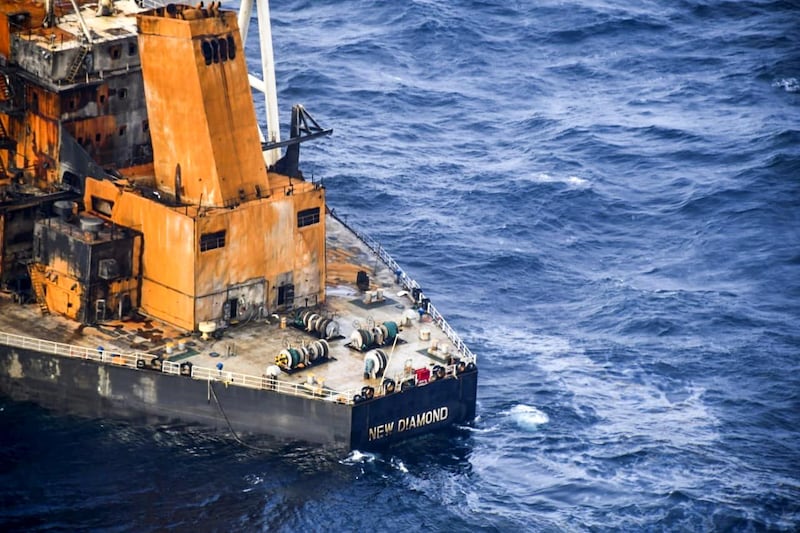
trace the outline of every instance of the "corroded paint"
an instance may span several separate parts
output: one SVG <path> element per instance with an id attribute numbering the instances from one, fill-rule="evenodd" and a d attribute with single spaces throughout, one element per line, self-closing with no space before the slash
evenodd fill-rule
<path id="1" fill-rule="evenodd" d="M 58 189 L 65 173 L 84 175 L 83 165 L 69 161 L 76 154 L 59 152 L 63 146 L 62 131 L 68 132 L 86 154 L 79 154 L 79 158 L 91 157 L 99 166 L 119 169 L 151 163 L 150 136 L 135 32 L 135 20 L 127 7 L 117 11 L 115 23 L 124 31 L 116 34 L 95 35 L 95 40 L 78 72 L 77 80 L 84 79 L 93 83 L 73 83 L 69 73 L 82 52 L 78 38 L 81 32 L 77 24 L 60 20 L 56 26 L 45 28 L 42 23 L 44 16 L 43 3 L 32 0 L 0 0 L 0 53 L 10 65 L 14 65 L 28 73 L 24 79 L 12 69 L 0 68 L 7 75 L 17 94 L 6 106 L 9 111 L 5 123 L 10 138 L 16 141 L 16 150 L 0 151 L 0 158 L 6 168 L 24 169 L 25 184 L 33 185 L 45 191 Z M 19 19 L 13 25 L 9 19 L 12 14 Z M 82 7 L 91 1 L 77 0 Z"/>
<path id="2" fill-rule="evenodd" d="M 45 299 L 48 310 L 77 320 L 82 307 L 81 302 L 83 301 L 84 287 L 80 280 L 63 273 L 59 274 L 54 270 L 49 270 L 49 277 L 37 280 L 32 278 L 32 283 L 40 283 L 44 288 Z"/>
<path id="3" fill-rule="evenodd" d="M 39 301 L 45 301 L 47 311 L 60 314 L 84 323 L 91 323 L 124 316 L 138 304 L 140 261 L 142 238 L 138 233 L 128 230 L 106 226 L 88 232 L 79 227 L 76 221 L 49 218 L 37 222 L 34 231 L 35 262 L 31 264 L 29 270 L 31 281 Z"/>
<path id="4" fill-rule="evenodd" d="M 153 177 L 125 171 L 126 180 L 101 180 L 102 169 L 76 170 L 80 190 L 85 175 L 95 175 L 84 189 L 85 209 L 119 226 L 141 231 L 142 238 L 128 244 L 135 260 L 130 277 L 108 281 L 109 265 L 99 277 L 95 253 L 103 246 L 65 240 L 63 232 L 50 240 L 62 255 L 38 253 L 50 276 L 42 284 L 55 311 L 69 314 L 71 293 L 81 301 L 75 316 L 85 316 L 102 300 L 113 309 L 114 296 L 133 294 L 141 287 L 141 310 L 184 329 L 194 329 L 200 320 L 225 321 L 237 317 L 289 311 L 289 307 L 323 303 L 327 271 L 325 238 L 326 228 L 324 190 L 315 184 L 267 173 L 260 149 L 239 36 L 234 14 L 217 13 L 213 3 L 208 17 L 203 10 L 174 5 L 138 18 L 142 26 L 143 61 L 148 62 L 153 131 L 163 137 L 153 140 L 158 159 L 152 164 Z M 28 169 L 35 168 L 37 180 L 26 174 L 23 186 L 36 185 L 43 191 L 59 190 L 61 157 L 90 155 L 98 162 L 116 160 L 129 144 L 110 142 L 115 129 L 145 127 L 136 121 L 137 107 L 114 110 L 113 83 L 105 83 L 87 62 L 65 79 L 65 66 L 80 54 L 75 43 L 57 55 L 29 43 L 16 55 L 26 54 L 29 82 L 44 73 L 41 85 L 57 92 L 35 89 L 27 93 L 28 103 L 36 108 L 21 126 L 36 122 L 31 128 L 13 128 L 23 143 L 20 157 Z M 445 404 L 436 399 L 442 389 L 416 388 L 399 402 L 381 399 L 357 407 L 317 399 L 239 387 L 231 383 L 234 370 L 227 367 L 217 391 L 236 426 L 322 442 L 365 443 L 369 427 L 375 439 L 386 440 L 450 419 L 464 420 L 463 393 L 446 395 L 456 400 Z M 43 322 L 61 325 L 48 336 L 80 338 L 89 343 L 88 329 L 103 335 L 107 354 L 96 374 L 90 370 L 94 362 L 64 357 L 63 368 L 40 362 L 56 356 L 30 351 L 30 364 L 24 358 L 26 385 L 57 401 L 64 390 L 74 391 L 73 400 L 90 408 L 129 410 L 142 400 L 147 411 L 221 423 L 218 406 L 207 399 L 213 383 L 124 368 L 109 342 L 119 334 L 114 323 L 94 328 L 71 328 L 52 316 Z M 363 385 L 359 358 L 343 355 L 332 378 Z M 273 342 L 287 341 L 278 328 L 259 330 L 258 346 L 247 350 L 251 363 L 263 369 L 266 336 Z M 233 41 L 238 57 L 207 61 L 205 43 Z M 115 42 L 105 41 L 105 35 L 92 48 L 94 64 L 112 65 Z M 352 322 L 351 302 L 341 299 L 324 311 Z M 357 260 L 374 261 L 373 272 L 378 272 L 378 261 L 364 250 L 344 267 L 361 268 Z M 348 235 L 348 250 L 363 246 L 345 231 L 330 240 L 335 247 Z M 147 343 L 161 344 L 165 337 L 161 329 L 156 336 L 145 319 Z M 443 380 L 437 387 L 460 388 L 461 380 Z M 425 358 L 424 351 L 407 346 L 405 354 Z M 165 17 L 164 11 L 181 12 L 181 19 Z M 181 165 L 180 182 L 176 176 L 176 166 Z M 333 232 L 341 227 L 330 219 Z M 120 80 L 119 71 L 107 79 Z M 0 0 L 2 8 L 13 0 Z M 338 316 L 337 306 L 348 312 Z M 474 392 L 470 400 L 474 417 Z"/>
<path id="5" fill-rule="evenodd" d="M 326 263 L 327 273 L 326 279 L 329 284 L 350 284 L 355 283 L 359 271 L 371 272 L 371 267 L 359 261 L 355 256 L 355 254 L 345 249 L 330 247 L 327 251 L 327 259 Z"/>
<path id="6" fill-rule="evenodd" d="M 64 170 L 59 159 L 62 141 L 60 128 L 62 124 L 87 154 L 100 165 L 108 165 L 124 168 L 131 164 L 149 163 L 141 159 L 149 156 L 137 154 L 137 147 L 149 143 L 149 128 L 143 103 L 132 102 L 129 108 L 114 108 L 103 114 L 95 101 L 96 89 L 92 88 L 58 94 L 34 85 L 26 85 L 26 113 L 17 117 L 7 116 L 4 122 L 8 134 L 17 143 L 12 166 L 25 169 L 33 168 L 32 175 L 39 180 L 38 186 L 44 189 L 61 180 Z M 1 156 L 6 167 L 11 167 L 12 152 L 3 152 Z"/>
<path id="7" fill-rule="evenodd" d="M 20 379 L 25 376 L 23 368 L 21 363 L 19 359 L 19 356 L 15 351 L 11 353 L 11 360 L 8 366 L 8 375 L 12 378 L 16 379 Z"/>
<path id="8" fill-rule="evenodd" d="M 37 180 L 37 186 L 44 189 L 58 177 L 57 166 L 59 142 L 58 108 L 59 108 L 57 95 L 44 89 L 29 84 L 26 88 L 26 103 L 28 111 L 18 119 L 9 119 L 8 133 L 17 143 L 14 163 L 17 168 L 25 169 L 33 167 L 33 175 Z"/>
<path id="9" fill-rule="evenodd" d="M 158 388 L 154 379 L 149 376 L 141 376 L 138 382 L 134 383 L 132 389 L 134 396 L 142 401 L 146 405 L 158 405 Z"/>
<path id="10" fill-rule="evenodd" d="M 97 368 L 98 377 L 97 386 L 97 392 L 101 397 L 110 398 L 112 397 L 112 390 L 110 377 L 108 371 L 106 367 L 102 365 L 98 365 Z"/>
<path id="11" fill-rule="evenodd" d="M 0 10 L 0 53 L 7 58 L 10 54 L 11 46 L 11 33 L 9 23 L 8 15 L 5 10 Z"/>
<path id="12" fill-rule="evenodd" d="M 250 94 L 250 90 L 242 44 L 234 12 L 221 12 L 218 16 L 190 20 L 145 14 L 138 16 L 140 54 L 147 99 L 148 115 L 152 123 L 160 125 L 152 133 L 155 172 L 159 189 L 174 196 L 178 194 L 188 202 L 211 206 L 227 206 L 259 196 L 257 190 L 268 191 L 269 185 L 259 137 L 252 99 L 239 97 Z M 233 43 L 234 54 L 223 59 L 219 42 Z M 214 59 L 207 65 L 203 50 L 209 50 L 214 47 Z M 178 163 L 185 179 L 178 183 L 175 176 Z"/>
<path id="13" fill-rule="evenodd" d="M 315 303 L 323 301 L 325 272 L 324 216 L 314 225 L 297 228 L 297 212 L 317 206 L 324 213 L 324 191 L 306 183 L 299 183 L 291 196 L 277 190 L 268 198 L 247 202 L 234 209 L 186 209 L 168 206 L 140 195 L 136 190 L 107 181 L 90 179 L 86 181 L 85 205 L 90 206 L 98 197 L 114 205 L 110 219 L 119 225 L 136 228 L 143 233 L 145 244 L 143 248 L 141 308 L 147 313 L 184 329 L 193 330 L 198 322 L 223 318 L 224 305 L 232 296 L 238 297 L 242 292 L 231 293 L 229 288 L 252 284 L 252 280 L 264 280 L 266 287 L 245 295 L 245 308 L 268 312 L 277 306 L 277 288 L 280 275 L 287 272 L 295 272 L 296 295 Z M 203 235 L 225 231 L 225 245 L 201 252 L 199 244 Z"/>
<path id="14" fill-rule="evenodd" d="M 255 316 L 273 311 L 278 305 L 278 287 L 287 283 L 294 285 L 294 299 L 282 305 L 308 305 L 324 302 L 325 258 L 325 191 L 314 184 L 266 172 L 251 99 L 233 97 L 250 91 L 234 13 L 223 13 L 218 17 L 183 20 L 151 15 L 139 16 L 140 47 L 150 120 L 160 125 L 153 132 L 155 185 L 169 201 L 162 201 L 143 194 L 130 183 L 86 179 L 84 204 L 97 215 L 142 232 L 144 239 L 141 267 L 141 310 L 183 329 L 192 330 L 203 321 Z M 207 65 L 201 48 L 213 38 L 235 43 L 238 53 L 233 57 Z M 318 221 L 300 225 L 298 213 L 317 208 Z M 176 178 L 176 164 L 180 164 L 180 182 Z"/>

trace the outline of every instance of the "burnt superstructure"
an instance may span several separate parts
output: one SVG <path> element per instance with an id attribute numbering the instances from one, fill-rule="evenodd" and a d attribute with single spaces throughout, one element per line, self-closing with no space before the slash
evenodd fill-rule
<path id="1" fill-rule="evenodd" d="M 256 432 L 348 447 L 375 447 L 474 418 L 477 381 L 476 359 L 418 286 L 379 245 L 350 227 L 327 207 L 322 183 L 304 179 L 299 167 L 299 143 L 330 134 L 299 105 L 293 108 L 290 138 L 280 141 L 272 109 L 265 137 L 260 131 L 250 93 L 251 86 L 268 85 L 247 73 L 240 19 L 249 20 L 251 2 L 246 0 L 239 16 L 216 3 L 151 5 L 127 0 L 61 4 L 0 0 L 0 164 L 0 328 L 0 390 L 12 396 L 90 414 L 144 414 L 226 427 L 230 431 Z M 259 0 L 259 23 L 268 24 L 267 0 Z M 268 108 L 274 108 L 274 88 L 267 87 Z M 262 31 L 261 54 L 272 57 L 262 38 L 270 31 Z"/>
<path id="2" fill-rule="evenodd" d="M 132 1 L 117 2 L 110 11 L 76 10 L 70 4 L 27 1 L 0 0 L 0 283 L 19 291 L 30 289 L 24 264 L 32 259 L 34 218 L 51 214 L 53 202 L 82 195 L 85 177 L 145 173 L 152 167 L 152 151 L 141 69 L 135 13 L 141 9 Z M 84 0 L 78 0 L 77 5 L 89 4 Z"/>
<path id="3" fill-rule="evenodd" d="M 102 219 L 85 214 L 78 218 L 72 214 L 73 202 L 59 201 L 54 206 L 59 216 L 36 221 L 34 232 L 34 258 L 29 264 L 30 279 L 43 312 L 55 311 L 84 324 L 97 323 L 113 317 L 121 318 L 129 316 L 138 302 L 141 280 L 142 234 L 128 228 L 104 224 Z"/>

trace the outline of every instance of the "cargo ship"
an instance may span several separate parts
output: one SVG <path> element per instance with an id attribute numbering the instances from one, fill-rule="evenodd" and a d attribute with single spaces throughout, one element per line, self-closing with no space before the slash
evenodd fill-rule
<path id="1" fill-rule="evenodd" d="M 326 203 L 324 182 L 304 177 L 299 162 L 300 144 L 330 135 L 301 104 L 292 107 L 288 140 L 280 138 L 268 1 L 244 0 L 237 13 L 217 3 L 190 5 L 124 0 L 0 0 L 0 373 L 0 393 L 16 401 L 33 401 L 47 408 L 85 416 L 134 419 L 147 423 L 182 422 L 217 428 L 241 440 L 253 435 L 343 449 L 376 449 L 451 426 L 470 423 L 475 418 L 478 373 L 475 356 L 408 273 L 377 242 L 349 224 Z M 257 18 L 263 78 L 248 73 L 244 47 L 251 18 Z M 263 132 L 255 110 L 252 88 L 265 95 L 266 123 Z"/>

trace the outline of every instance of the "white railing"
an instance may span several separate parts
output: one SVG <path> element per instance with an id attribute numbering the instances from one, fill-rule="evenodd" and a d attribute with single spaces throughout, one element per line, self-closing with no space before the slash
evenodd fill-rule
<path id="1" fill-rule="evenodd" d="M 135 0 L 135 3 L 140 7 L 146 9 L 154 9 L 163 7 L 169 3 L 167 0 Z M 185 2 L 188 4 L 191 2 Z"/>
<path id="2" fill-rule="evenodd" d="M 361 232 L 350 225 L 331 208 L 330 215 L 348 229 L 382 260 L 386 266 L 390 268 L 393 273 L 398 276 L 402 286 L 409 291 L 416 289 L 422 290 L 420 286 L 416 281 L 409 277 L 394 259 L 389 254 L 377 240 Z M 428 306 L 428 311 L 435 323 L 439 325 L 444 333 L 453 344 L 463 360 L 469 362 L 476 363 L 476 356 L 465 344 L 460 337 L 446 321 L 433 304 L 429 301 Z"/>
<path id="3" fill-rule="evenodd" d="M 356 393 L 355 391 L 340 392 L 312 385 L 296 384 L 265 376 L 257 376 L 202 367 L 192 364 L 190 377 L 194 379 L 223 382 L 227 385 L 231 385 L 263 390 L 270 390 L 280 393 L 308 397 L 320 400 L 351 404 Z M 142 353 L 125 354 L 107 350 L 101 347 L 93 349 L 7 333 L 0 332 L 0 344 L 22 348 L 44 353 L 128 367 L 138 370 L 159 371 L 151 367 L 150 363 L 157 355 Z M 181 363 L 163 359 L 160 372 L 173 375 L 181 375 Z"/>

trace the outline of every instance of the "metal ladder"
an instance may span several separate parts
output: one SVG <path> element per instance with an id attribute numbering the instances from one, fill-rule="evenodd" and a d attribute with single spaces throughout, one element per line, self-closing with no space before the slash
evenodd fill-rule
<path id="1" fill-rule="evenodd" d="M 15 141 L 9 137 L 6 129 L 4 124 L 2 120 L 0 120 L 0 150 L 14 150 L 16 147 L 16 141 Z"/>
<path id="2" fill-rule="evenodd" d="M 8 136 L 8 135 L 2 120 L 0 120 L 0 150 L 8 150 L 8 159 L 10 163 L 13 156 L 13 152 L 16 148 L 16 142 Z M 0 179 L 5 179 L 10 177 L 4 164 L 2 158 L 0 158 Z M 0 79 L 2 79 L 1 75 Z"/>
<path id="3" fill-rule="evenodd" d="M 80 70 L 83 65 L 83 61 L 88 54 L 91 49 L 91 46 L 87 44 L 82 44 L 79 52 L 75 57 L 71 65 L 67 74 L 66 81 L 70 83 L 74 82 L 75 78 L 77 74 Z"/>
<path id="4" fill-rule="evenodd" d="M 10 100 L 12 96 L 12 92 L 10 84 L 5 74 L 0 74 L 0 100 Z"/>
<path id="5" fill-rule="evenodd" d="M 46 301 L 44 285 L 44 268 L 41 264 L 30 262 L 32 263 L 28 263 L 28 270 L 33 290 L 38 304 L 43 315 L 46 315 L 50 313 Z"/>

